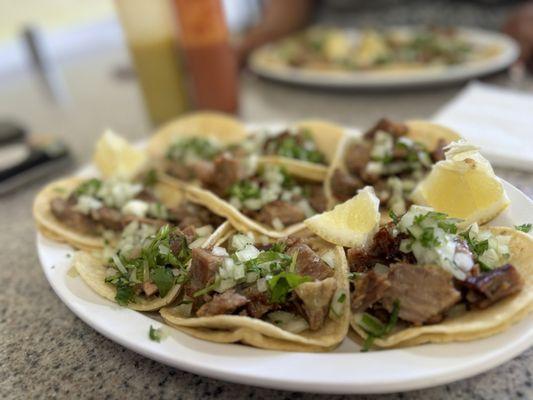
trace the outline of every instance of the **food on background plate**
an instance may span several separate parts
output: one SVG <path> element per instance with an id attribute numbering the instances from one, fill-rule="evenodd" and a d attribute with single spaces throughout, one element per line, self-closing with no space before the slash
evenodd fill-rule
<path id="1" fill-rule="evenodd" d="M 408 71 L 433 68 L 447 68 L 472 62 L 477 60 L 489 58 L 499 53 L 500 49 L 490 45 L 475 44 L 459 30 L 451 28 L 401 28 L 381 30 L 350 31 L 342 29 L 319 27 L 312 27 L 293 36 L 283 39 L 276 43 L 266 46 L 258 51 L 257 56 L 269 63 L 283 67 L 312 71 L 335 72 L 348 72 L 360 71 L 369 72 Z"/>
<path id="2" fill-rule="evenodd" d="M 380 200 L 381 210 L 386 212 L 390 209 L 398 215 L 405 213 L 411 203 L 411 194 L 418 182 L 422 180 L 436 162 L 444 158 L 444 147 L 453 140 L 457 140 L 459 135 L 441 126 L 422 121 L 413 121 L 405 123 L 398 123 L 382 118 L 378 123 L 361 137 L 346 137 L 339 147 L 336 158 L 332 164 L 328 176 L 326 187 L 326 192 L 332 205 L 346 200 L 354 196 L 357 191 L 367 185 L 373 186 L 376 194 Z"/>
<path id="3" fill-rule="evenodd" d="M 349 315 L 345 257 L 342 248 L 331 245 L 314 236 L 289 237 L 275 241 L 269 238 L 232 232 L 213 246 L 193 249 L 189 275 L 177 304 L 163 308 L 160 312 L 166 322 L 196 337 L 217 342 L 240 342 L 262 348 L 297 351 L 326 351 L 342 341 L 347 332 Z"/>
<path id="4" fill-rule="evenodd" d="M 418 185 L 412 194 L 412 199 L 418 204 L 430 206 L 436 210 L 462 220 L 461 225 L 467 225 L 476 222 L 480 224 L 490 221 L 509 205 L 509 200 L 500 180 L 495 174 L 490 164 L 479 152 L 479 148 L 461 141 L 449 146 L 445 153 L 445 159 L 435 164 L 430 173 Z"/>
<path id="5" fill-rule="evenodd" d="M 187 270 L 191 260 L 192 250 L 207 243 L 213 233 L 213 228 L 209 225 L 197 228 L 191 225 L 181 230 L 166 224 L 159 228 L 135 220 L 125 227 L 117 244 L 107 246 L 100 252 L 75 252 L 73 259 L 73 265 L 87 285 L 98 294 L 123 306 L 140 311 L 154 311 L 170 303 L 178 294 L 180 286 L 187 278 Z"/>
<path id="6" fill-rule="evenodd" d="M 351 326 L 365 341 L 364 348 L 401 346 L 429 342 L 458 341 L 487 336 L 500 332 L 527 314 L 533 307 L 533 263 L 531 259 L 533 240 L 521 232 L 510 228 L 480 227 L 475 223 L 460 231 L 458 226 L 461 221 L 423 206 L 414 205 L 400 218 L 393 214 L 393 221 L 381 227 L 368 243 L 347 249 L 346 253 L 350 276 L 350 300 L 352 313 Z"/>

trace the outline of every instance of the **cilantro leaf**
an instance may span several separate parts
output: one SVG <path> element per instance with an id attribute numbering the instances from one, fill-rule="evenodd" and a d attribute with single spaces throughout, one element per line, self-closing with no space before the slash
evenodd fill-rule
<path id="1" fill-rule="evenodd" d="M 157 342 L 160 342 L 162 337 L 162 333 L 161 328 L 153 328 L 150 324 L 149 335 L 150 340 Z"/>
<path id="2" fill-rule="evenodd" d="M 77 197 L 84 195 L 91 196 L 95 196 L 98 191 L 102 185 L 102 181 L 98 179 L 94 178 L 92 178 L 80 184 L 74 191 L 74 195 Z"/>
<path id="3" fill-rule="evenodd" d="M 128 285 L 123 285 L 123 284 L 117 286 L 117 291 L 115 297 L 115 299 L 119 305 L 124 306 L 125 306 L 133 300 L 134 296 L 134 292 L 132 287 Z"/>
<path id="4" fill-rule="evenodd" d="M 421 243 L 423 247 L 430 248 L 436 247 L 440 246 L 440 241 L 435 237 L 434 233 L 434 229 L 427 227 L 429 228 L 424 228 L 422 234 L 420 238 L 420 243 Z"/>
<path id="5" fill-rule="evenodd" d="M 524 233 L 528 233 L 532 230 L 533 224 L 531 223 L 524 223 L 526 224 L 519 225 L 515 225 L 515 229 L 519 231 L 526 232 Z"/>
<path id="6" fill-rule="evenodd" d="M 303 283 L 311 280 L 309 277 L 300 275 L 295 273 L 291 272 L 284 271 L 274 276 L 268 281 L 268 285 L 270 289 L 271 299 L 271 303 L 283 303 L 287 300 L 287 295 L 298 286 Z"/>
<path id="7" fill-rule="evenodd" d="M 151 278 L 156 286 L 158 287 L 160 297 L 164 297 L 170 290 L 174 285 L 175 281 L 175 277 L 169 269 L 162 267 L 157 267 L 151 271 Z"/>
<path id="8" fill-rule="evenodd" d="M 397 225 L 399 223 L 400 219 L 395 212 L 391 209 L 389 211 L 389 216 L 395 225 Z"/>

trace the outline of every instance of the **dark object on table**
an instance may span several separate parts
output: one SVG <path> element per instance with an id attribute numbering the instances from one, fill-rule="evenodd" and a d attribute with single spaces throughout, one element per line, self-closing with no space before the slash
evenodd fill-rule
<path id="1" fill-rule="evenodd" d="M 27 134 L 25 129 L 17 125 L 9 123 L 0 123 L 0 196 L 29 182 L 57 171 L 71 164 L 72 161 L 69 150 L 63 142 L 56 138 L 47 136 L 34 136 L 26 139 Z"/>

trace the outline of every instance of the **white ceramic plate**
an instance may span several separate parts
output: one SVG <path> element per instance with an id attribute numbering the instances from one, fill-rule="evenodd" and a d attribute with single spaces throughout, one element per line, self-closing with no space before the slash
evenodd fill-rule
<path id="1" fill-rule="evenodd" d="M 502 50 L 496 55 L 486 59 L 449 67 L 420 69 L 408 71 L 387 72 L 371 71 L 338 72 L 324 71 L 313 71 L 275 64 L 267 61 L 271 45 L 264 46 L 253 52 L 250 58 L 250 67 L 252 71 L 261 76 L 278 81 L 309 86 L 339 88 L 381 89 L 438 85 L 465 80 L 490 74 L 504 69 L 511 65 L 518 57 L 519 49 L 515 41 L 507 36 L 496 32 L 474 29 L 460 28 L 459 34 L 475 45 L 496 45 Z M 358 30 L 346 29 L 348 35 L 358 35 Z"/>
<path id="2" fill-rule="evenodd" d="M 360 353 L 357 345 L 347 338 L 334 352 L 319 354 L 270 351 L 232 344 L 215 344 L 190 337 L 169 327 L 162 328 L 169 336 L 158 344 L 148 339 L 149 326 L 161 327 L 157 314 L 149 315 L 123 308 L 98 296 L 75 274 L 69 273 L 71 248 L 51 241 L 37 234 L 37 248 L 43 270 L 51 286 L 68 308 L 89 325 L 108 338 L 142 355 L 180 369 L 207 376 L 244 384 L 299 391 L 337 393 L 383 393 L 418 389 L 446 383 L 475 375 L 501 364 L 521 353 L 533 344 L 533 314 L 504 333 L 482 340 L 463 343 L 427 345 L 403 349 L 388 350 Z M 533 211 L 533 202 L 509 183 L 504 183 L 512 205 L 491 224 L 497 225 L 511 225 L 529 222 Z"/>

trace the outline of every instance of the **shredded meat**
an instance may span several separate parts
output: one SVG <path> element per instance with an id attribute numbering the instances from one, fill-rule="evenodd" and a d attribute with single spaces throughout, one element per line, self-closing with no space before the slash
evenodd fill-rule
<path id="1" fill-rule="evenodd" d="M 465 286 L 467 290 L 466 299 L 469 304 L 478 309 L 483 309 L 502 299 L 518 292 L 523 288 L 524 281 L 514 266 L 510 264 L 507 264 L 491 271 L 483 273 L 477 276 L 473 276 L 469 277 L 461 284 Z"/>
<path id="2" fill-rule="evenodd" d="M 448 144 L 446 140 L 441 138 L 440 138 L 437 143 L 436 147 L 435 148 L 431 153 L 431 157 L 434 162 L 437 162 L 445 159 L 445 154 L 444 147 Z"/>
<path id="3" fill-rule="evenodd" d="M 310 330 L 315 331 L 322 327 L 329 311 L 329 307 L 333 296 L 337 288 L 337 284 L 334 278 L 328 278 L 324 280 L 312 282 L 306 282 L 299 285 L 295 290 L 296 295 L 302 300 L 304 313 L 309 325 Z"/>
<path id="4" fill-rule="evenodd" d="M 268 225 L 272 225 L 272 219 L 278 218 L 285 227 L 303 221 L 305 218 L 305 214 L 301 208 L 291 203 L 280 200 L 276 200 L 265 205 L 260 212 L 256 214 L 256 219 L 260 222 Z"/>
<path id="5" fill-rule="evenodd" d="M 270 303 L 270 299 L 267 292 L 260 292 L 255 284 L 251 286 L 242 290 L 241 294 L 246 297 L 249 301 L 246 305 L 245 311 L 248 316 L 255 318 L 260 318 L 264 315 L 270 311 L 281 308 L 280 304 L 274 303 Z"/>
<path id="6" fill-rule="evenodd" d="M 197 310 L 196 315 L 199 317 L 212 316 L 214 315 L 229 314 L 233 313 L 236 309 L 245 305 L 250 301 L 247 298 L 237 293 L 232 289 L 230 289 L 221 294 L 216 295 L 208 302 L 204 304 Z"/>
<path id="7" fill-rule="evenodd" d="M 125 221 L 122 214 L 119 210 L 107 207 L 101 207 L 91 211 L 91 218 L 101 224 L 104 228 L 116 231 L 122 230 L 126 226 Z"/>
<path id="8" fill-rule="evenodd" d="M 351 248 L 347 250 L 347 258 L 350 271 L 355 272 L 365 272 L 372 268 L 377 263 L 388 265 L 394 262 L 403 261 L 412 261 L 412 255 L 407 255 L 399 250 L 400 243 L 403 238 L 402 235 L 392 236 L 393 225 L 389 224 L 382 227 L 375 235 L 372 243 L 368 249 Z"/>
<path id="9" fill-rule="evenodd" d="M 201 227 L 207 225 L 211 225 L 215 227 L 219 226 L 223 222 L 222 218 L 214 214 L 208 208 L 189 202 L 183 202 L 177 207 L 169 210 L 169 218 L 177 223 L 179 228 L 182 229 L 188 226 Z"/>
<path id="10" fill-rule="evenodd" d="M 403 263 L 391 264 L 388 277 L 391 286 L 386 291 L 380 303 L 391 313 L 394 302 L 398 300 L 400 304 L 399 317 L 416 325 L 439 322 L 449 308 L 460 301 L 461 297 L 460 292 L 454 287 L 452 275 L 437 265 L 420 265 Z"/>
<path id="11" fill-rule="evenodd" d="M 310 205 L 317 213 L 321 213 L 327 209 L 327 199 L 324 192 L 323 185 L 317 184 L 315 185 L 309 185 L 310 191 L 308 200 Z"/>
<path id="12" fill-rule="evenodd" d="M 146 296 L 151 296 L 157 293 L 158 291 L 158 287 L 153 283 L 149 281 L 142 283 L 142 289 Z"/>
<path id="13" fill-rule="evenodd" d="M 363 183 L 360 179 L 349 174 L 345 172 L 340 169 L 335 169 L 333 173 L 330 181 L 330 185 L 333 195 L 338 199 L 342 201 L 348 200 L 356 194 L 357 190 L 363 187 Z"/>
<path id="14" fill-rule="evenodd" d="M 384 131 L 394 136 L 395 137 L 399 137 L 403 136 L 407 134 L 408 130 L 407 126 L 401 123 L 397 123 L 392 121 L 385 118 L 383 118 L 378 121 L 378 123 L 364 134 L 364 137 L 368 139 L 372 139 L 378 131 Z"/>
<path id="15" fill-rule="evenodd" d="M 334 275 L 333 269 L 326 264 L 311 247 L 301 241 L 297 241 L 287 248 L 287 254 L 292 256 L 297 252 L 296 266 L 295 270 L 299 275 L 308 276 L 316 280 L 323 280 Z"/>
<path id="16" fill-rule="evenodd" d="M 213 255 L 207 250 L 200 248 L 194 248 L 192 251 L 192 256 L 191 265 L 189 271 L 189 275 L 190 279 L 185 286 L 185 293 L 191 297 L 197 291 L 209 285 L 214 279 L 219 266 L 222 261 L 223 257 Z"/>
<path id="17" fill-rule="evenodd" d="M 213 162 L 213 173 L 208 188 L 220 196 L 225 196 L 232 185 L 244 177 L 244 172 L 241 164 L 239 160 L 228 153 L 223 153 L 215 158 Z"/>
<path id="18" fill-rule="evenodd" d="M 95 234 L 98 232 L 98 225 L 88 216 L 74 209 L 74 204 L 62 198 L 53 198 L 50 204 L 52 214 L 64 224 L 73 229 L 82 233 Z"/>
<path id="19" fill-rule="evenodd" d="M 355 289 L 351 296 L 351 309 L 355 312 L 361 312 L 372 306 L 372 305 L 380 300 L 391 285 L 386 274 L 378 274 L 373 271 L 370 271 L 357 278 L 355 285 Z"/>
<path id="20" fill-rule="evenodd" d="M 346 150 L 345 155 L 345 163 L 347 168 L 349 172 L 355 175 L 360 176 L 364 171 L 367 165 L 370 160 L 371 148 L 371 144 L 367 142 L 354 142 L 349 144 Z"/>

